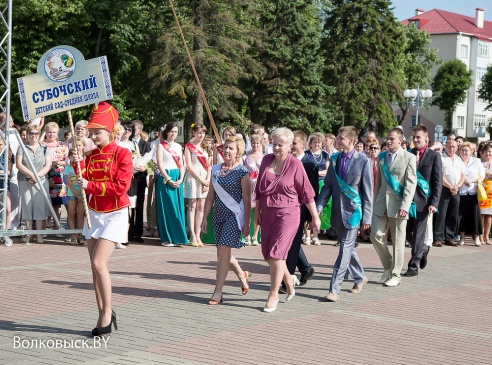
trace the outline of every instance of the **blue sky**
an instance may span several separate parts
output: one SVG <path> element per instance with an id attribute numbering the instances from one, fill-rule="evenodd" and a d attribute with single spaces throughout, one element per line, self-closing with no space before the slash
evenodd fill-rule
<path id="1" fill-rule="evenodd" d="M 416 0 L 412 1 L 404 0 L 393 0 L 394 13 L 399 21 L 412 17 L 415 13 L 415 9 L 420 8 L 426 11 L 437 9 L 444 10 L 468 16 L 475 17 L 475 8 L 479 7 L 485 10 L 485 20 L 492 21 L 492 1 L 488 0 L 481 0 L 468 2 L 459 0 Z"/>

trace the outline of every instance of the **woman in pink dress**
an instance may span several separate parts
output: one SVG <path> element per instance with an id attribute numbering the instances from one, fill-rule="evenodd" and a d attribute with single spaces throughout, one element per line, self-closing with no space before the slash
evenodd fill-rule
<path id="1" fill-rule="evenodd" d="M 269 229 L 262 229 L 262 253 L 270 268 L 271 287 L 267 302 L 263 310 L 265 312 L 275 312 L 278 301 L 278 291 L 283 279 L 287 287 L 287 301 L 291 300 L 295 295 L 294 281 L 286 266 L 286 259 L 293 240 L 300 223 L 300 206 L 305 203 L 313 218 L 312 225 L 314 230 L 319 230 L 321 224 L 314 202 L 315 193 L 308 179 L 302 163 L 289 153 L 293 142 L 293 132 L 286 128 L 278 128 L 272 133 L 273 147 L 273 154 L 264 156 L 260 169 L 256 189 L 255 221 L 262 226 Z"/>
<path id="2" fill-rule="evenodd" d="M 256 134 L 252 134 L 250 138 L 252 150 L 249 154 L 243 156 L 243 165 L 247 168 L 250 173 L 251 189 L 251 212 L 253 212 L 256 205 L 255 189 L 256 187 L 257 179 L 260 168 L 264 154 L 263 153 L 262 136 Z M 252 237 L 245 237 L 245 243 L 247 246 L 251 245 L 255 246 L 258 245 L 258 235 L 260 226 L 254 221 L 254 228 Z"/>

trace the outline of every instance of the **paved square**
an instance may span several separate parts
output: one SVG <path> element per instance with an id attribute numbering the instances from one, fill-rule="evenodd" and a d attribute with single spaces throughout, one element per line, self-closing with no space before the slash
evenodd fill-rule
<path id="1" fill-rule="evenodd" d="M 403 278 L 400 287 L 387 288 L 377 283 L 382 273 L 378 258 L 371 244 L 360 244 L 357 250 L 370 280 L 359 295 L 347 293 L 353 283 L 345 281 L 340 302 L 330 303 L 323 301 L 338 250 L 332 241 L 324 241 L 322 246 L 302 246 L 317 272 L 306 286 L 298 287 L 293 302 L 285 303 L 282 296 L 277 311 L 269 314 L 262 312 L 269 289 L 268 267 L 261 257 L 260 247 L 248 247 L 233 251 L 243 268 L 252 272 L 251 288 L 247 296 L 242 296 L 239 281 L 230 273 L 226 284 L 223 305 L 212 307 L 207 304 L 214 288 L 216 250 L 214 246 L 168 248 L 160 246 L 158 239 L 146 239 L 145 244 L 131 244 L 127 250 L 116 250 L 110 260 L 113 290 L 113 307 L 117 314 L 119 329 L 109 338 L 106 348 L 101 342 L 99 348 L 79 348 L 95 345 L 89 335 L 98 317 L 86 247 L 68 245 L 60 238 L 48 238 L 47 243 L 26 246 L 16 243 L 11 247 L 0 246 L 0 364 L 318 364 L 492 364 L 492 246 L 473 247 L 470 240 L 462 247 L 432 248 L 427 268 L 414 278 Z M 27 343 L 34 344 L 39 348 L 28 348 Z M 411 256 L 407 248 L 406 261 Z"/>

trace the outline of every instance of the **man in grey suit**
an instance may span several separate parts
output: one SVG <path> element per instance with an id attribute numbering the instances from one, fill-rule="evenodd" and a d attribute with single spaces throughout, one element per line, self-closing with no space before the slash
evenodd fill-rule
<path id="1" fill-rule="evenodd" d="M 339 300 L 339 295 L 345 274 L 348 269 L 354 280 L 354 285 L 350 292 L 355 294 L 360 292 L 368 280 L 355 250 L 355 246 L 358 229 L 370 229 L 373 204 L 373 174 L 371 161 L 368 157 L 357 152 L 354 148 L 357 141 L 358 132 L 354 127 L 348 126 L 340 128 L 336 141 L 337 149 L 342 152 L 333 156 L 330 163 L 321 193 L 317 201 L 317 212 L 321 212 L 331 197 L 333 197 L 332 201 L 331 224 L 336 230 L 340 244 L 339 253 L 334 266 L 329 292 L 325 297 L 328 301 L 335 302 Z"/>
<path id="2" fill-rule="evenodd" d="M 393 128 L 388 132 L 386 143 L 389 150 L 378 155 L 378 171 L 375 191 L 376 195 L 372 220 L 371 240 L 381 260 L 384 270 L 380 282 L 386 286 L 393 287 L 399 285 L 401 280 L 401 272 L 404 262 L 404 256 L 407 222 L 417 185 L 416 166 L 416 156 L 402 149 L 403 133 L 400 128 Z M 393 257 L 389 252 L 387 243 L 383 241 L 388 224 L 393 241 Z"/>

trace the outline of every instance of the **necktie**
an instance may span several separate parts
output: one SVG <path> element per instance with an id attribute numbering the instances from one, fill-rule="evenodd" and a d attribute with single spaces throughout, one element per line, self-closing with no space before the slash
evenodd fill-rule
<path id="1" fill-rule="evenodd" d="M 345 176 L 346 164 L 347 159 L 346 155 L 343 155 L 342 158 L 342 162 L 340 172 L 340 176 L 343 180 L 344 174 Z"/>
<path id="2" fill-rule="evenodd" d="M 394 158 L 394 153 L 390 153 L 389 151 L 388 156 L 389 160 L 388 162 L 390 167 L 392 165 Z"/>
<path id="3" fill-rule="evenodd" d="M 416 153 L 416 164 L 417 168 L 418 168 L 420 160 L 420 150 L 417 150 Z"/>

